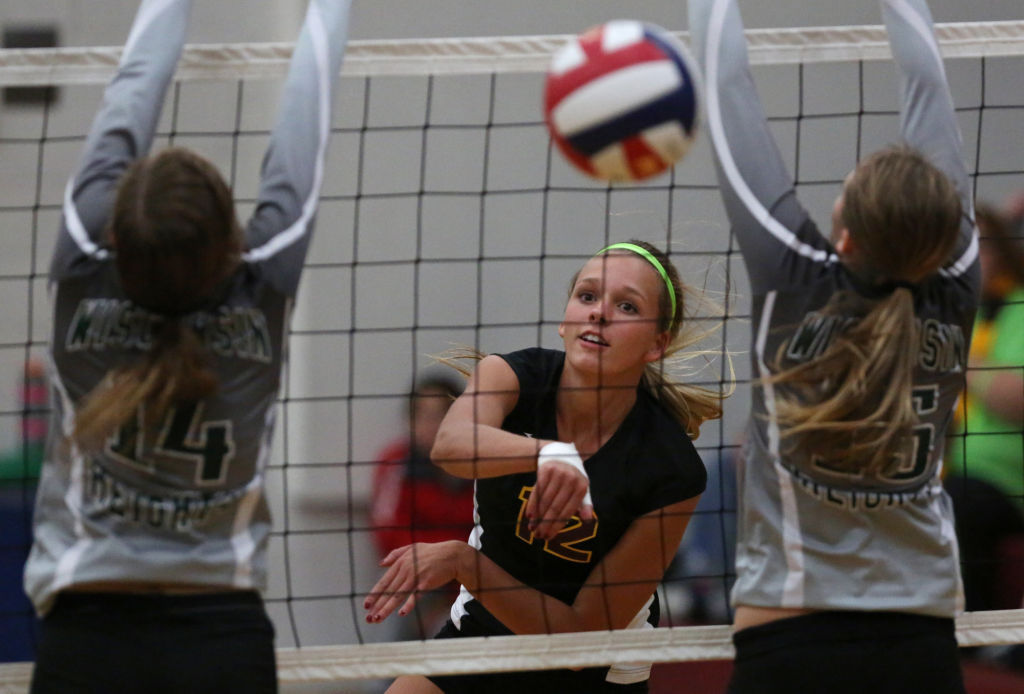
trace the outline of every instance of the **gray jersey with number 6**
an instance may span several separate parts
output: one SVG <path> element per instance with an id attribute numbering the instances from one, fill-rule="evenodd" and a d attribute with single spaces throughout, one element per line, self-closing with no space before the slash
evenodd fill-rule
<path id="1" fill-rule="evenodd" d="M 913 403 L 920 417 L 913 454 L 907 455 L 895 473 L 853 474 L 829 466 L 828 451 L 788 450 L 776 418 L 776 395 L 771 386 L 755 388 L 740 470 L 741 495 L 738 520 L 737 577 L 732 600 L 738 605 L 845 610 L 894 610 L 947 617 L 955 615 L 962 605 L 951 504 L 941 485 L 943 439 L 962 385 L 972 322 L 978 300 L 979 271 L 969 182 L 962 158 L 959 130 L 928 8 L 919 0 L 883 0 L 883 13 L 901 83 L 901 139 L 924 154 L 950 178 L 961 195 L 964 213 L 958 247 L 943 270 L 914 290 L 915 315 L 922 329 L 913 381 Z M 866 295 L 796 198 L 793 181 L 771 135 L 748 66 L 746 38 L 733 0 L 689 0 L 691 35 L 707 76 L 709 130 L 718 159 L 720 184 L 730 222 L 742 249 L 753 292 L 751 360 L 755 375 L 766 375 L 778 368 L 778 358 L 788 367 L 816 356 L 857 314 L 823 316 L 820 310 L 837 291 Z"/>

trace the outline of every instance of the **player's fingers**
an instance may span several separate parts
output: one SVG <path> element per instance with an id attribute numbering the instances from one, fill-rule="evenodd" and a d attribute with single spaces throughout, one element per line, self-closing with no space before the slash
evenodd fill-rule
<path id="1" fill-rule="evenodd" d="M 370 621 L 377 622 L 381 621 L 391 614 L 408 596 L 407 592 L 396 593 L 391 594 L 372 611 Z"/>
<path id="2" fill-rule="evenodd" d="M 531 519 L 538 522 L 550 520 L 553 508 L 565 503 L 568 492 L 564 484 L 557 481 L 547 480 L 542 484 L 539 483 L 531 495 L 531 500 L 536 499 L 535 512 Z"/>
<path id="3" fill-rule="evenodd" d="M 367 595 L 364 600 L 364 609 L 369 612 L 373 612 L 386 600 L 388 595 L 392 592 L 390 587 L 392 582 L 391 572 L 389 571 L 373 586 Z"/>
<path id="4" fill-rule="evenodd" d="M 424 573 L 426 566 L 422 564 L 417 568 L 410 565 L 400 585 L 399 589 L 393 592 L 378 615 L 378 621 L 389 615 L 393 611 L 397 609 L 399 616 L 405 616 L 412 610 L 416 603 L 419 593 L 430 588 L 428 580 Z"/>
<path id="5" fill-rule="evenodd" d="M 417 593 L 413 592 L 407 599 L 404 604 L 398 612 L 399 616 L 406 616 L 411 612 L 414 607 L 416 603 Z"/>
<path id="6" fill-rule="evenodd" d="M 365 599 L 364 605 L 368 605 L 369 603 L 378 601 L 388 590 L 393 580 L 394 568 L 390 567 L 378 580 L 370 590 Z"/>
<path id="7" fill-rule="evenodd" d="M 553 502 L 550 509 L 545 517 L 548 521 L 543 532 L 545 539 L 549 539 L 557 534 L 574 516 L 578 516 L 581 521 L 588 522 L 593 519 L 593 510 L 590 498 L 588 481 L 578 475 L 570 484 L 560 489 Z"/>
<path id="8" fill-rule="evenodd" d="M 381 621 L 393 612 L 403 600 L 407 599 L 410 594 L 411 584 L 405 581 L 399 582 L 392 581 L 375 594 L 367 609 L 367 621 L 372 623 Z"/>
<path id="9" fill-rule="evenodd" d="M 550 480 L 544 488 L 540 499 L 539 510 L 543 513 L 569 505 L 573 506 L 568 511 L 575 511 L 578 507 L 587 491 L 588 487 L 587 479 L 574 470 L 569 469 L 565 473 Z"/>
<path id="10" fill-rule="evenodd" d="M 391 566 L 405 554 L 412 550 L 412 545 L 406 545 L 395 549 L 388 553 L 379 563 L 382 566 Z"/>
<path id="11" fill-rule="evenodd" d="M 558 492 L 559 484 L 549 473 L 539 477 L 534 489 L 531 493 L 527 505 L 527 516 L 530 521 L 531 529 L 535 528 L 538 522 L 547 518 L 554 498 Z"/>
<path id="12" fill-rule="evenodd" d="M 532 521 L 539 516 L 539 507 L 541 495 L 540 487 L 541 488 L 539 480 L 538 480 L 528 498 L 526 509 L 526 518 L 530 521 L 532 527 Z"/>
<path id="13" fill-rule="evenodd" d="M 367 621 L 379 621 L 392 611 L 399 601 L 405 598 L 414 584 L 414 575 L 408 560 L 409 553 L 407 548 L 400 548 L 389 554 L 389 558 L 393 558 L 393 563 L 373 587 L 364 602 L 364 607 L 368 612 Z"/>
<path id="14" fill-rule="evenodd" d="M 542 508 L 536 526 L 535 535 L 543 539 L 549 539 L 555 536 L 564 526 L 571 516 L 578 504 L 571 488 L 563 487 L 551 494 L 546 503 L 541 504 Z"/>

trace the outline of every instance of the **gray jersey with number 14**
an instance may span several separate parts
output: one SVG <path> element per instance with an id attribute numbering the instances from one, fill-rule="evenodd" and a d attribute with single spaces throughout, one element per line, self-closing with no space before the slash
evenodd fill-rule
<path id="1" fill-rule="evenodd" d="M 26 588 L 39 613 L 46 613 L 59 590 L 87 582 L 121 581 L 195 584 L 243 589 L 264 587 L 270 518 L 264 490 L 288 320 L 313 225 L 330 127 L 330 104 L 346 38 L 348 0 L 312 0 L 293 57 L 262 171 L 256 209 L 244 229 L 247 250 L 220 303 L 185 317 L 208 350 L 220 385 L 216 394 L 200 402 L 173 408 L 159 425 L 143 432 L 136 422 L 126 422 L 96 454 L 83 454 L 69 439 L 80 402 L 113 368 L 138 359 L 148 350 L 161 317 L 130 303 L 121 288 L 112 253 L 103 237 L 119 178 L 132 161 L 150 149 L 163 101 L 182 49 L 190 7 L 189 0 L 147 0 L 140 8 L 119 65 L 88 136 L 80 167 L 67 186 L 61 227 L 51 267 L 51 291 L 54 307 L 51 365 L 55 406 L 35 514 L 34 542 L 26 570 Z"/>

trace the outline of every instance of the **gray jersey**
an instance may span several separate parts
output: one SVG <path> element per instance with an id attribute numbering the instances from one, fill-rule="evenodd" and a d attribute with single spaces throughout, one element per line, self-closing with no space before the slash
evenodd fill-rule
<path id="1" fill-rule="evenodd" d="M 264 487 L 289 315 L 312 230 L 330 127 L 330 105 L 347 33 L 348 0 L 312 0 L 292 59 L 277 120 L 264 161 L 256 209 L 245 227 L 246 252 L 239 270 L 230 280 L 222 303 L 185 317 L 206 345 L 220 385 L 216 393 L 198 404 L 176 406 L 159 425 L 144 434 L 136 422 L 126 422 L 97 454 L 83 454 L 69 439 L 81 401 L 111 369 L 139 358 L 149 349 L 159 317 L 126 300 L 104 233 L 119 177 L 135 158 L 149 152 L 166 91 L 183 47 L 190 0 L 147 0 L 141 4 L 119 65 L 88 136 L 80 168 L 68 184 L 50 276 L 54 310 L 51 361 L 55 407 L 35 511 L 34 542 L 26 569 L 26 589 L 40 614 L 47 611 L 57 591 L 74 584 L 95 581 L 182 582 L 239 588 L 264 588 L 269 519 Z"/>
<path id="2" fill-rule="evenodd" d="M 949 264 L 915 291 L 915 312 L 922 329 L 912 397 L 921 422 L 914 432 L 915 449 L 895 474 L 855 475 L 831 469 L 823 452 L 790 449 L 781 441 L 772 386 L 756 387 L 739 474 L 741 489 L 734 603 L 742 605 L 847 610 L 894 610 L 941 616 L 955 615 L 962 603 L 951 503 L 940 483 L 943 440 L 963 379 L 972 322 L 978 299 L 979 271 L 968 178 L 961 156 L 961 140 L 929 12 L 923 0 L 883 0 L 882 9 L 901 82 L 901 139 L 925 154 L 951 178 L 961 195 L 965 211 L 959 245 Z M 822 317 L 818 310 L 839 290 L 865 291 L 846 270 L 796 198 L 792 179 L 773 141 L 750 74 L 742 24 L 734 0 L 689 0 L 691 33 L 705 71 L 709 128 L 716 154 L 721 188 L 729 218 L 745 259 L 753 294 L 751 361 L 756 375 L 768 375 L 781 346 L 790 364 L 816 356 L 853 316 Z"/>

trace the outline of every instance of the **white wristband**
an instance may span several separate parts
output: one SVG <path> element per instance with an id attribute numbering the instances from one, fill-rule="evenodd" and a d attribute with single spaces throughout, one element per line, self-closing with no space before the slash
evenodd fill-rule
<path id="1" fill-rule="evenodd" d="M 585 505 L 592 506 L 592 502 L 589 487 L 589 479 L 581 458 L 574 444 L 570 442 L 554 441 L 543 446 L 538 453 L 538 469 L 545 464 L 555 461 L 567 463 L 578 470 L 587 480 L 588 488 L 582 502 Z"/>

